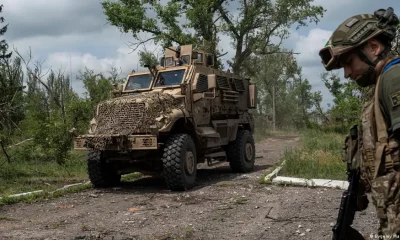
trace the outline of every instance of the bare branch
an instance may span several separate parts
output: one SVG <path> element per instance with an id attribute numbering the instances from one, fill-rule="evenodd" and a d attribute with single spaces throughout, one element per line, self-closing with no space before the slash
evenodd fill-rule
<path id="1" fill-rule="evenodd" d="M 228 52 L 225 52 L 225 53 L 215 56 L 218 58 L 219 58 L 228 54 Z"/>
<path id="2" fill-rule="evenodd" d="M 230 30 L 235 36 L 238 40 L 240 37 L 240 36 L 236 28 L 231 20 L 230 20 L 222 6 L 218 6 L 220 7 L 218 9 L 222 17 L 228 25 Z"/>
<path id="3" fill-rule="evenodd" d="M 142 40 L 137 43 L 128 42 L 130 43 L 130 47 L 129 45 L 126 45 L 132 49 L 133 50 L 129 53 L 131 53 L 135 51 L 142 45 L 143 45 L 148 42 L 152 40 L 154 40 L 157 38 L 155 37 L 151 37 L 153 38 L 149 38 L 146 40 Z M 134 46 L 135 46 L 136 44 L 136 47 L 131 47 Z"/>
<path id="4" fill-rule="evenodd" d="M 11 160 L 8 154 L 7 153 L 6 149 L 2 141 L 3 140 L 0 140 L 0 144 L 3 152 L 5 155 L 7 159 L 7 162 L 10 163 L 11 163 Z"/>
<path id="5" fill-rule="evenodd" d="M 222 15 L 220 15 L 220 16 L 216 18 L 217 19 L 213 21 L 213 25 L 214 24 L 220 19 L 221 19 Z"/>

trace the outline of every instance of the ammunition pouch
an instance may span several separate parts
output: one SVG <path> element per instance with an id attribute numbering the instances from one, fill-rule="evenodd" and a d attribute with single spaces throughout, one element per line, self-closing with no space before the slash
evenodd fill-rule
<path id="1" fill-rule="evenodd" d="M 358 161 L 356 161 L 355 156 L 358 151 L 358 127 L 359 126 L 355 125 L 350 129 L 350 133 L 346 136 L 344 143 L 342 161 L 347 163 L 350 169 L 355 169 L 360 166 Z"/>
<path id="2" fill-rule="evenodd" d="M 390 139 L 392 140 L 389 140 L 389 144 L 381 144 L 378 142 L 378 146 L 376 155 L 377 159 L 375 167 L 376 171 L 375 172 L 375 177 L 378 177 L 386 174 L 392 171 L 399 171 L 400 169 L 400 154 L 399 145 L 394 139 Z"/>
<path id="3" fill-rule="evenodd" d="M 400 156 L 399 145 L 394 140 L 390 140 L 388 144 L 384 142 L 376 142 L 376 150 L 370 148 L 366 148 L 362 150 L 363 156 L 363 160 L 361 163 L 361 179 L 367 186 L 367 192 L 370 192 L 372 184 L 375 178 L 382 176 L 393 171 L 400 171 Z"/>

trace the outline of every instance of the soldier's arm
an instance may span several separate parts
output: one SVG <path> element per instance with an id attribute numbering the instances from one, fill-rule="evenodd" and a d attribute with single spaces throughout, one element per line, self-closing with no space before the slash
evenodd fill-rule
<path id="1" fill-rule="evenodd" d="M 388 126 L 387 127 L 392 130 L 394 137 L 397 141 L 400 141 L 400 65 L 393 67 L 385 72 L 382 79 L 382 89 L 380 99 L 382 112 Z"/>

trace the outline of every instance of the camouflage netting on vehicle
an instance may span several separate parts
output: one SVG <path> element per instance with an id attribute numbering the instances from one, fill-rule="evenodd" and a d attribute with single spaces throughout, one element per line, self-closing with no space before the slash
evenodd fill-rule
<path id="1" fill-rule="evenodd" d="M 164 94 L 156 92 L 125 96 L 108 100 L 99 104 L 98 109 L 98 114 L 96 117 L 97 127 L 93 133 L 94 137 L 85 139 L 87 143 L 91 148 L 104 149 L 107 143 L 111 143 L 112 139 L 111 135 L 124 137 L 123 136 L 139 133 L 151 133 L 150 126 L 155 125 L 158 117 L 164 117 L 163 124 L 168 123 L 169 119 L 168 116 L 172 111 L 174 109 L 183 109 L 183 101 L 175 98 L 169 94 Z"/>

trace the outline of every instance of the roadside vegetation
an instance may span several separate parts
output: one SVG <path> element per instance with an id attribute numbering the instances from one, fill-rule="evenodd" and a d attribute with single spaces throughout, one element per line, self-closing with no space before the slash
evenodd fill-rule
<path id="1" fill-rule="evenodd" d="M 69 158 L 66 160 L 65 164 L 60 165 L 53 161 L 43 161 L 37 156 L 33 159 L 26 161 L 24 157 L 19 154 L 20 158 L 14 158 L 12 162 L 4 164 L 0 167 L 0 180 L 2 184 L 0 186 L 0 197 L 2 197 L 14 194 L 39 190 L 48 191 L 53 191 L 68 184 L 81 183 L 88 181 L 85 158 L 85 152 L 71 151 Z M 10 154 L 14 156 L 19 155 L 10 150 Z M 18 150 L 23 151 L 20 147 Z"/>
<path id="2" fill-rule="evenodd" d="M 286 161 L 279 173 L 280 176 L 297 177 L 309 179 L 313 178 L 341 180 L 346 180 L 346 164 L 342 160 L 342 150 L 344 138 L 343 134 L 332 132 L 324 132 L 312 129 L 303 131 L 300 135 L 301 141 L 301 147 L 294 149 L 287 149 L 284 154 L 281 162 Z"/>

